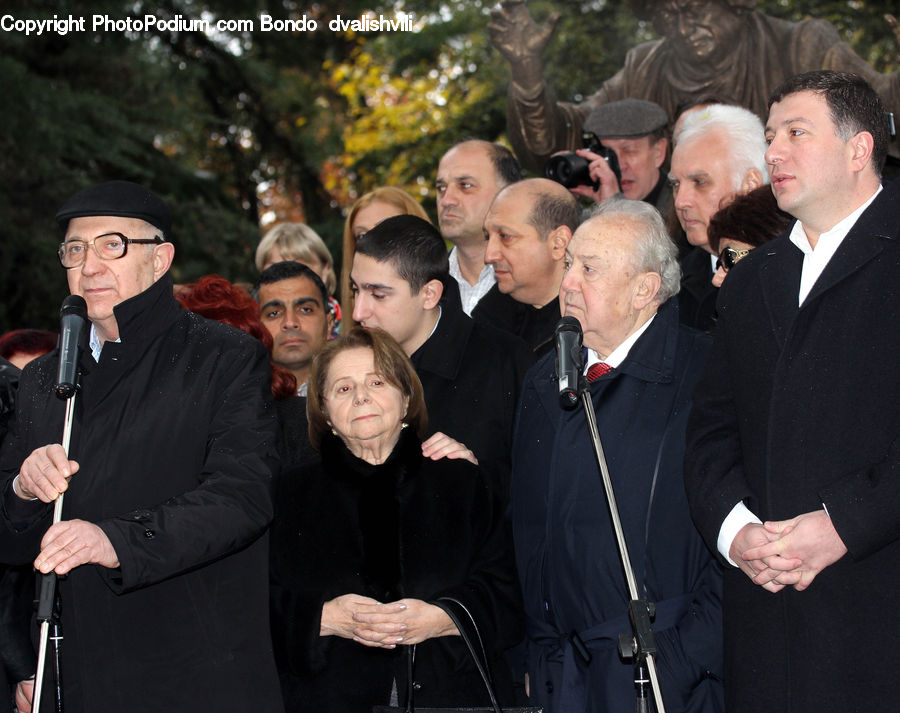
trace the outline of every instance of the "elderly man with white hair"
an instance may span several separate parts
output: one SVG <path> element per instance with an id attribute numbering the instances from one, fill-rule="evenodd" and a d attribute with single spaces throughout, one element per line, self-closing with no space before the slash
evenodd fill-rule
<path id="1" fill-rule="evenodd" d="M 708 355 L 709 337 L 679 324 L 677 296 L 680 274 L 675 248 L 656 209 L 645 202 L 614 198 L 598 205 L 576 231 L 566 251 L 566 273 L 560 288 L 560 311 L 580 322 L 586 347 L 585 370 L 639 591 L 657 606 L 655 624 L 662 693 L 668 709 L 711 712 L 722 709 L 721 571 L 691 522 L 683 482 L 684 435 L 692 392 Z M 618 657 L 618 634 L 629 633 L 628 592 L 583 411 L 560 409 L 554 355 L 548 354 L 530 370 L 523 388 L 514 443 L 511 514 L 518 568 L 525 600 L 530 697 L 548 713 L 626 710 L 634 706 L 633 669 Z"/>
<path id="2" fill-rule="evenodd" d="M 718 256 L 712 254 L 707 233 L 710 220 L 719 209 L 727 205 L 739 194 L 744 194 L 769 182 L 765 158 L 766 145 L 763 124 L 756 115 L 745 109 L 731 105 L 714 104 L 685 115 L 676 135 L 669 176 L 673 191 L 675 211 L 688 241 L 695 248 L 681 258 L 683 274 L 681 299 L 682 322 L 711 332 L 717 290 L 710 285 Z"/>

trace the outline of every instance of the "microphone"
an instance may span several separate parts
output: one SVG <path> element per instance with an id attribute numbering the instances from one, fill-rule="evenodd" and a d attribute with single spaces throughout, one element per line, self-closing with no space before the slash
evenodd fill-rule
<path id="1" fill-rule="evenodd" d="M 557 325 L 555 335 L 557 352 L 556 369 L 561 407 L 567 410 L 573 410 L 578 403 L 583 366 L 582 345 L 582 329 L 578 320 L 571 316 L 564 316 Z"/>
<path id="2" fill-rule="evenodd" d="M 60 310 L 61 324 L 59 342 L 59 363 L 56 395 L 61 399 L 67 399 L 73 396 L 78 388 L 78 362 L 85 325 L 87 318 L 87 307 L 84 299 L 78 295 L 70 295 L 64 299 Z"/>

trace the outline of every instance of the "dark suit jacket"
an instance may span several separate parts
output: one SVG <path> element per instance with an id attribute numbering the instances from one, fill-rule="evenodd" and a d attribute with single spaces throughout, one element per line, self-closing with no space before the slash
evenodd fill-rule
<path id="1" fill-rule="evenodd" d="M 547 355 L 530 371 L 522 393 L 514 450 L 511 510 L 517 563 L 525 600 L 531 697 L 549 713 L 624 711 L 634 709 L 633 669 L 618 658 L 618 634 L 630 632 L 627 614 L 628 594 L 602 485 L 582 408 L 567 412 L 560 408 L 553 355 Z M 591 395 L 639 591 L 659 606 L 654 628 L 660 651 L 658 665 L 667 711 L 721 711 L 721 577 L 719 566 L 692 525 L 683 484 L 684 432 L 693 388 L 702 371 L 709 348 L 709 337 L 679 325 L 676 298 L 664 304 L 620 367 L 591 384 Z M 575 630 L 593 657 L 588 666 L 579 658 L 568 637 Z"/>
<path id="2" fill-rule="evenodd" d="M 498 490 L 504 503 L 507 498 L 513 430 L 517 402 L 524 375 L 534 360 L 522 340 L 483 324 L 478 324 L 462 312 L 458 304 L 443 303 L 441 317 L 433 334 L 411 357 L 423 387 L 429 422 L 429 434 L 440 431 L 465 444 L 474 452 L 485 474 Z"/>
<path id="3" fill-rule="evenodd" d="M 478 303 L 472 313 L 472 317 L 476 322 L 483 323 L 512 334 L 522 339 L 533 352 L 536 360 L 555 349 L 554 337 L 555 328 L 561 317 L 558 300 L 554 300 L 539 309 L 517 301 L 510 296 L 499 291 L 499 287 L 495 284 Z"/>
<path id="4" fill-rule="evenodd" d="M 688 431 L 687 486 L 695 521 L 712 549 L 725 516 L 742 499 L 762 520 L 788 518 L 826 507 L 850 554 L 820 573 L 809 589 L 800 593 L 789 587 L 775 596 L 763 590 L 729 565 L 725 580 L 727 676 L 730 711 L 860 711 L 877 709 L 894 689 L 894 658 L 869 653 L 889 650 L 900 637 L 900 441 L 900 372 L 897 368 L 900 325 L 900 190 L 888 184 L 851 230 L 799 309 L 797 305 L 803 254 L 784 236 L 755 250 L 731 271 L 720 292 L 716 338 L 709 365 L 697 390 Z"/>

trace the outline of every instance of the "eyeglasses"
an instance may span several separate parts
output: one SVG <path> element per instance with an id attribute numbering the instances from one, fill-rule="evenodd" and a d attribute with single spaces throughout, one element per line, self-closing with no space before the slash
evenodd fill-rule
<path id="1" fill-rule="evenodd" d="M 159 235 L 149 239 L 132 239 L 116 231 L 98 236 L 89 242 L 81 239 L 68 240 L 60 244 L 58 251 L 58 256 L 62 265 L 66 269 L 72 269 L 82 266 L 86 260 L 88 246 L 91 246 L 98 257 L 103 260 L 114 260 L 122 258 L 127 254 L 128 244 L 160 244 L 165 241 Z"/>
<path id="2" fill-rule="evenodd" d="M 735 264 L 749 253 L 753 248 L 738 250 L 730 247 L 726 247 L 722 251 L 716 263 L 716 267 L 717 271 L 721 266 L 726 272 L 735 266 Z"/>

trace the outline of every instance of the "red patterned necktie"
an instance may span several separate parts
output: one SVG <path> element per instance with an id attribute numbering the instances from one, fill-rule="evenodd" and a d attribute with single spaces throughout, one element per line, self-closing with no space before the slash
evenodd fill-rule
<path id="1" fill-rule="evenodd" d="M 603 362 L 598 362 L 593 364 L 588 368 L 587 377 L 588 382 L 593 382 L 605 374 L 612 370 L 611 366 Z"/>

